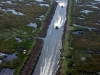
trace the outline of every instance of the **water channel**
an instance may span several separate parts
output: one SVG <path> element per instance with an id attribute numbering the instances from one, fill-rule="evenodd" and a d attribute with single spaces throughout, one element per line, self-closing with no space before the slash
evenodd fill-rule
<path id="1" fill-rule="evenodd" d="M 57 9 L 56 7 L 55 13 L 52 20 L 50 25 L 49 26 L 46 37 L 44 39 L 43 47 L 41 53 L 41 54 L 39 58 L 36 66 L 32 75 L 55 75 L 55 74 L 58 69 L 59 65 L 58 65 L 60 58 L 60 50 L 62 47 L 62 36 L 64 28 L 64 24 L 66 19 L 66 13 L 67 15 L 66 10 L 68 4 L 68 0 L 58 0 L 55 2 L 58 2 Z M 56 25 L 58 28 L 59 29 L 56 29 Z"/>

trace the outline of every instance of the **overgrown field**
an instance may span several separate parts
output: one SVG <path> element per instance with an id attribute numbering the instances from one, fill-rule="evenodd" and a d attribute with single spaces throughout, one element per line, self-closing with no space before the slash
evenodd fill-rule
<path id="1" fill-rule="evenodd" d="M 33 0 L 9 0 L 7 3 L 7 0 L 0 0 L 0 54 L 1 52 L 3 53 L 7 53 L 9 54 L 16 53 L 17 58 L 12 60 L 4 60 L 2 59 L 6 58 L 0 56 L 0 60 L 2 60 L 3 60 L 2 62 L 0 65 L 0 70 L 4 69 L 2 68 L 6 68 L 17 69 L 18 71 L 19 66 L 22 66 L 22 63 L 28 56 L 31 52 L 31 51 L 34 46 L 36 38 L 36 36 L 40 30 L 42 25 L 44 21 L 45 15 L 47 11 L 48 10 L 51 2 L 50 0 L 45 0 L 47 1 L 40 2 Z M 49 6 L 44 5 L 42 6 L 39 4 L 45 4 L 49 5 Z M 33 26 L 29 26 L 30 23 Z M 34 26 L 35 24 L 36 26 L 36 27 Z"/>
<path id="2" fill-rule="evenodd" d="M 99 67 L 100 63 L 100 11 L 99 13 L 100 9 L 100 1 L 92 0 L 72 0 L 70 19 L 70 26 L 73 26 L 74 30 L 71 30 L 68 40 L 68 48 L 66 56 L 67 66 L 68 67 L 66 72 L 67 74 L 68 75 L 100 75 L 100 65 Z M 66 46 L 65 44 L 64 46 Z"/>

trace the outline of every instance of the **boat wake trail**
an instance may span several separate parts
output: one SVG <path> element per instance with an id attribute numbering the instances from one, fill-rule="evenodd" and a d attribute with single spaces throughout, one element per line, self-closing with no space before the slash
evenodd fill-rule
<path id="1" fill-rule="evenodd" d="M 68 4 L 64 1 L 66 0 L 59 0 L 57 1 L 58 3 L 59 10 L 58 8 L 57 12 L 54 12 L 57 14 L 54 14 L 58 16 L 55 17 L 54 28 L 57 26 L 59 28 L 62 26 L 65 20 L 65 16 L 64 18 L 62 13 L 64 12 L 62 11 L 64 7 L 65 9 L 67 5 Z"/>
<path id="2" fill-rule="evenodd" d="M 60 58 L 60 50 L 62 47 L 62 36 L 64 28 L 64 26 L 63 28 L 66 18 L 66 14 L 67 0 L 57 0 L 58 4 L 56 9 L 55 12 L 55 13 L 52 20 L 51 19 L 51 24 L 50 24 L 48 29 L 47 34 L 44 40 L 43 46 L 40 57 L 39 58 L 36 66 L 34 70 L 33 75 L 55 75 L 57 70 L 58 70 L 59 65 L 58 65 Z M 58 26 L 59 28 L 60 29 L 55 29 L 55 26 Z"/>

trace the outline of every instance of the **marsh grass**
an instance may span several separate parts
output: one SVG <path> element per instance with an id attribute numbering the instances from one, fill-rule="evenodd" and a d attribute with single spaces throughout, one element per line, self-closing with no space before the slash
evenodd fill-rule
<path id="1" fill-rule="evenodd" d="M 0 10 L 0 15 L 4 15 L 2 16 L 0 16 L 0 52 L 9 53 L 17 52 L 16 53 L 18 58 L 13 60 L 14 61 L 6 61 L 2 62 L 2 64 L 0 66 L 0 70 L 4 68 L 10 68 L 15 69 L 15 71 L 14 75 L 19 75 L 20 71 L 23 67 L 27 59 L 33 48 L 35 44 L 35 39 L 38 34 L 41 30 L 44 24 L 44 22 L 50 10 L 52 5 L 51 1 L 45 1 L 44 3 L 50 4 L 50 7 L 43 6 L 41 7 L 39 2 L 36 3 L 38 4 L 32 4 L 32 6 L 27 6 L 25 2 L 22 2 L 14 1 L 12 2 L 16 4 L 15 5 L 13 4 L 10 5 L 10 4 L 5 3 L 3 7 L 2 5 L 2 8 L 8 8 L 13 9 L 14 7 L 17 12 L 21 12 L 25 14 L 26 15 L 21 16 L 12 14 L 11 12 L 6 12 L 5 14 L 5 12 Z M 28 23 L 29 25 L 29 21 L 33 23 L 37 23 L 37 29 L 36 29 L 32 27 L 27 26 Z M 42 15 L 46 15 L 45 16 L 42 21 L 35 19 L 40 16 Z M 20 38 L 22 41 L 23 42 L 19 42 L 14 38 Z M 28 52 L 25 54 L 23 54 L 23 50 L 25 50 Z M 33 2 L 34 2 L 33 0 L 29 0 L 28 3 Z M 33 67 L 34 65 L 36 63 L 33 63 Z M 36 58 L 37 61 L 37 56 Z M 40 55 L 36 55 L 38 56 Z"/>
<path id="2" fill-rule="evenodd" d="M 73 6 L 71 10 L 71 16 L 70 14 L 71 18 L 70 17 L 71 21 L 70 25 L 74 27 L 73 28 L 74 30 L 72 30 L 70 34 L 70 38 L 68 40 L 68 44 L 67 57 L 66 61 L 68 60 L 68 63 L 65 64 L 71 65 L 66 68 L 68 68 L 66 74 L 69 75 L 69 74 L 74 75 L 80 75 L 84 74 L 87 75 L 94 74 L 92 75 L 97 75 L 97 73 L 100 69 L 98 66 L 99 64 L 100 58 L 99 60 L 100 56 L 98 53 L 100 49 L 99 50 L 100 41 L 99 41 L 100 39 L 97 38 L 99 38 L 99 34 L 98 36 L 100 29 L 99 30 L 100 27 L 100 26 L 99 26 L 95 24 L 94 23 L 95 20 L 97 20 L 96 22 L 98 21 L 98 17 L 97 19 L 96 16 L 94 18 L 94 15 L 99 14 L 97 13 L 98 9 L 94 9 L 87 6 L 84 6 L 85 2 L 88 5 L 87 1 L 80 1 L 80 3 L 77 2 L 77 3 L 73 0 L 72 0 Z M 83 13 L 79 12 L 83 9 L 94 11 L 92 12 L 87 14 L 87 15 Z M 77 30 L 75 31 L 80 30 L 84 31 L 84 33 L 82 34 L 72 34 L 73 31 L 74 31 Z M 84 26 L 95 27 L 93 28 L 97 28 L 99 29 L 92 30 L 91 31 L 86 28 L 84 28 Z M 79 19 L 77 18 L 81 16 L 82 15 L 86 18 L 82 19 Z M 73 26 L 74 23 L 75 24 L 79 25 L 81 26 Z M 93 2 L 94 4 L 94 1 L 93 0 L 89 1 L 92 3 Z M 70 50 L 70 47 L 74 49 Z M 79 5 L 84 5 L 82 6 L 77 6 Z M 69 60 L 67 59 L 70 59 L 70 62 Z M 87 51 L 89 50 L 90 52 Z"/>

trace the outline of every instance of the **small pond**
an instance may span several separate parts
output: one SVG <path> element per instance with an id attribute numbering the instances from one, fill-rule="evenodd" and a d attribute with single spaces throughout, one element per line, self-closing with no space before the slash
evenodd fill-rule
<path id="1" fill-rule="evenodd" d="M 40 15 L 42 16 L 38 16 L 40 17 L 35 19 L 37 19 L 42 20 L 44 16 L 45 15 Z"/>
<path id="2" fill-rule="evenodd" d="M 5 58 L 2 60 L 12 60 L 17 58 L 16 53 L 11 53 L 13 54 L 5 54 Z"/>
<path id="3" fill-rule="evenodd" d="M 31 21 L 28 25 L 28 26 L 33 27 L 36 29 L 37 28 L 37 24 L 35 23 L 31 23 Z"/>
<path id="4" fill-rule="evenodd" d="M 73 34 L 84 34 L 85 32 L 81 30 L 76 30 L 71 33 Z"/>
<path id="5" fill-rule="evenodd" d="M 20 12 L 18 12 L 13 9 L 2 9 L 0 6 L 0 10 L 1 10 L 5 12 L 10 12 L 15 15 L 20 15 L 21 16 L 26 15 Z"/>
<path id="6" fill-rule="evenodd" d="M 77 26 L 86 28 L 90 31 L 98 29 L 96 28 L 86 26 L 76 25 L 78 24 L 73 24 L 73 26 Z"/>
<path id="7" fill-rule="evenodd" d="M 22 39 L 16 37 L 15 40 L 18 42 L 22 42 Z"/>
<path id="8" fill-rule="evenodd" d="M 6 54 L 8 53 L 1 53 L 0 51 L 0 56 L 2 59 L 1 61 L 0 59 L 0 63 L 2 63 L 2 60 L 12 60 L 17 58 L 16 54 L 18 53 Z"/>
<path id="9" fill-rule="evenodd" d="M 38 4 L 41 6 L 45 6 L 49 7 L 49 4 Z"/>
<path id="10" fill-rule="evenodd" d="M 0 71 L 0 75 L 13 75 L 14 71 L 14 69 L 5 68 Z"/>
<path id="11" fill-rule="evenodd" d="M 87 14 L 90 12 L 92 12 L 94 11 L 86 10 L 83 9 L 81 12 Z"/>

